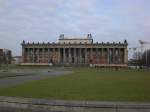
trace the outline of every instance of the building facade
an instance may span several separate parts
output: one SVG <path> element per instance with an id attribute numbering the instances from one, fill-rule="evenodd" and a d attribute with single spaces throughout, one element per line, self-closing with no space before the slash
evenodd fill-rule
<path id="1" fill-rule="evenodd" d="M 0 49 L 0 64 L 11 64 L 12 54 L 11 55 L 11 50 L 5 49 Z"/>
<path id="2" fill-rule="evenodd" d="M 47 65 L 51 63 L 55 65 L 87 65 L 91 64 L 97 66 L 115 66 L 126 67 L 127 65 L 128 58 L 127 45 L 128 45 L 126 39 L 122 44 L 121 42 L 117 43 L 113 42 L 113 43 L 106 42 L 108 43 L 97 43 L 99 42 L 94 43 L 93 40 L 92 35 L 90 34 L 88 34 L 86 38 L 67 38 L 62 34 L 61 36 L 60 34 L 59 41 L 56 43 L 31 43 L 23 41 L 22 44 L 22 65 Z"/>

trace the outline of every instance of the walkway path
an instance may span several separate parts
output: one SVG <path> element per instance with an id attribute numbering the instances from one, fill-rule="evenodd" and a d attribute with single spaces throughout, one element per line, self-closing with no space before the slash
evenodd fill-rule
<path id="1" fill-rule="evenodd" d="M 38 70 L 35 72 L 31 72 L 27 71 L 26 73 L 25 70 L 23 74 L 23 72 L 18 73 L 14 73 L 16 74 L 16 77 L 13 72 L 12 75 L 13 74 L 11 78 L 11 75 L 8 77 L 0 78 L 0 87 L 6 87 L 15 85 L 20 84 L 22 84 L 28 81 L 37 80 L 50 77 L 63 75 L 72 73 L 72 71 L 59 71 L 53 70 L 49 71 L 48 69 L 44 69 L 42 70 Z M 12 73 L 11 72 L 1 74 L 3 73 L 1 72 L 0 74 L 2 75 L 6 74 L 10 74 Z"/>

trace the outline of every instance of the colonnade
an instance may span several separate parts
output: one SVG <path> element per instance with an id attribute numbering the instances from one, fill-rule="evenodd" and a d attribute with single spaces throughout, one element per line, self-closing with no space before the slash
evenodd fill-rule
<path id="1" fill-rule="evenodd" d="M 30 48 L 26 47 L 28 48 L 23 48 L 22 52 L 23 58 L 23 62 L 26 63 L 46 63 L 63 64 L 91 64 L 89 63 L 96 64 L 126 64 L 127 62 L 127 48 L 121 47 L 109 48 L 111 47 L 101 48 L 102 47 L 98 48 L 77 48 L 65 48 L 67 47 L 48 48 L 42 47 L 44 48 L 35 48 L 37 47 L 32 48 L 32 47 Z"/>

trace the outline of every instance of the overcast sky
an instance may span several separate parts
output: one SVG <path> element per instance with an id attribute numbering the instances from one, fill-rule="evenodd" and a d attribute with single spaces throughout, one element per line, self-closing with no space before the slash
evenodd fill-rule
<path id="1" fill-rule="evenodd" d="M 90 32 L 93 36 L 94 41 L 102 42 L 103 41 L 105 42 L 110 41 L 108 42 L 116 41 L 114 42 L 122 41 L 126 38 L 130 46 L 138 46 L 138 40 L 140 39 L 146 41 L 150 41 L 150 0 L 0 0 L 0 48 L 4 48 L 11 49 L 14 55 L 21 55 L 21 46 L 20 44 L 23 40 L 31 42 L 55 42 L 58 38 L 61 33 L 65 34 L 65 36 L 70 37 L 84 37 Z"/>

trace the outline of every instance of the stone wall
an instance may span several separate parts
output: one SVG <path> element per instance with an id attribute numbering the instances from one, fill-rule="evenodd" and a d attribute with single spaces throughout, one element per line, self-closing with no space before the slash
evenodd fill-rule
<path id="1" fill-rule="evenodd" d="M 124 102 L 126 103 L 120 102 L 98 102 L 80 101 L 71 101 L 55 100 L 37 99 L 28 98 L 24 98 L 6 97 L 2 97 L 1 95 L 0 100 L 0 112 L 150 112 L 150 103 L 138 103 Z"/>
<path id="2" fill-rule="evenodd" d="M 80 44 L 86 44 L 84 43 L 88 44 L 92 44 L 93 40 L 91 39 L 60 39 L 59 42 L 61 44 L 75 44 L 73 43 Z"/>

